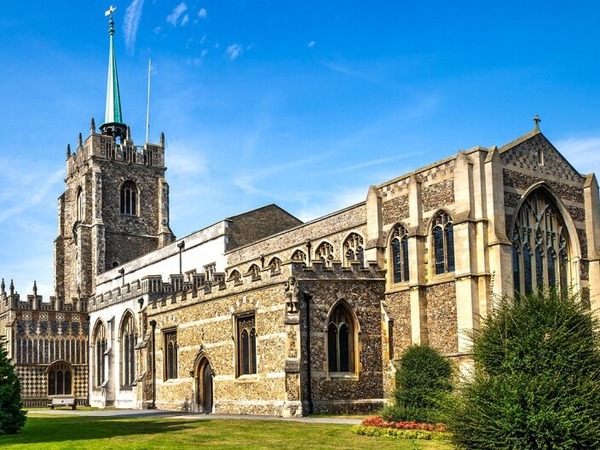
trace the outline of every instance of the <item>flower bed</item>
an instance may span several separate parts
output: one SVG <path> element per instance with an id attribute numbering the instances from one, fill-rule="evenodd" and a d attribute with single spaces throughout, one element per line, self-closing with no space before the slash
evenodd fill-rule
<path id="1" fill-rule="evenodd" d="M 402 421 L 400 422 L 387 421 L 380 417 L 376 416 L 367 418 L 359 425 L 354 426 L 352 430 L 355 434 L 371 436 L 382 436 L 406 439 L 423 439 L 427 440 L 438 439 L 449 439 L 444 424 L 432 424 Z"/>

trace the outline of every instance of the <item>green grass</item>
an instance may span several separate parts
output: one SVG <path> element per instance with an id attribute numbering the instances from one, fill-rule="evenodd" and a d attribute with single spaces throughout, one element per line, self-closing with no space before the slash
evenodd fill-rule
<path id="1" fill-rule="evenodd" d="M 9 450 L 26 449 L 100 449 L 104 450 L 123 449 L 175 449 L 179 450 L 203 448 L 234 449 L 284 449 L 288 450 L 325 449 L 345 449 L 450 450 L 450 445 L 442 442 L 399 440 L 355 435 L 351 431 L 351 425 L 318 424 L 280 421 L 211 419 L 196 420 L 148 417 L 138 418 L 37 415 L 31 410 L 25 427 L 18 435 L 0 436 L 0 448 Z"/>

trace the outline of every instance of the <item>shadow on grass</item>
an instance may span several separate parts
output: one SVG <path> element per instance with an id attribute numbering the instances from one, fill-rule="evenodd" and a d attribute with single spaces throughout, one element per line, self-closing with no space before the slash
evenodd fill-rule
<path id="1" fill-rule="evenodd" d="M 192 421 L 186 420 L 151 418 L 131 420 L 131 417 L 94 417 L 51 416 L 47 417 L 28 417 L 25 427 L 17 435 L 0 436 L 0 449 L 19 444 L 46 444 L 70 441 L 100 439 L 119 436 L 150 435 L 168 433 L 198 427 L 199 423 L 208 421 Z"/>

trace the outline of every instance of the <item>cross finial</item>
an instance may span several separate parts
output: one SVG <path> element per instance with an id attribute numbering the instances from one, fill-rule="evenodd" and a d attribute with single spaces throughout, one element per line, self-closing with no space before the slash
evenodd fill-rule
<path id="1" fill-rule="evenodd" d="M 535 123 L 535 130 L 539 130 L 540 129 L 539 124 L 541 122 L 541 118 L 540 120 L 539 115 L 536 114 L 533 119 L 533 120 Z"/>

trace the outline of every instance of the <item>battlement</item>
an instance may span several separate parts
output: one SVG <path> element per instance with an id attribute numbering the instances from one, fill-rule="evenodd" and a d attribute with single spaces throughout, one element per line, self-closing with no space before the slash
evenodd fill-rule
<path id="1" fill-rule="evenodd" d="M 69 312 L 87 312 L 87 300 L 83 299 L 73 299 L 71 303 L 66 303 L 62 300 L 58 299 L 54 296 L 49 297 L 49 301 L 45 302 L 42 296 L 37 294 L 37 286 L 34 281 L 33 294 L 28 294 L 24 300 L 21 299 L 21 295 L 16 291 L 12 279 L 8 291 L 6 293 L 4 280 L 3 278 L 0 287 L 0 313 L 10 310 L 33 310 L 46 311 Z"/>
<path id="2" fill-rule="evenodd" d="M 299 280 L 346 280 L 353 281 L 369 279 L 373 280 L 385 278 L 385 271 L 379 268 L 375 261 L 369 261 L 366 267 L 362 267 L 360 261 L 351 261 L 349 266 L 343 266 L 341 261 L 332 261 L 329 265 L 319 261 L 313 261 L 309 267 L 304 262 L 290 261 L 278 267 L 267 267 L 260 270 L 256 264 L 251 264 L 249 270 L 243 271 L 238 267 L 229 268 L 228 273 L 214 273 L 209 280 L 205 273 L 179 274 L 171 274 L 168 281 L 164 281 L 160 275 L 150 275 L 93 297 L 89 302 L 89 311 L 99 310 L 112 304 L 119 303 L 147 295 L 149 303 L 152 308 L 163 305 L 194 300 L 199 302 L 209 300 L 219 295 L 240 292 L 248 289 L 248 283 L 260 287 L 275 283 L 281 283 L 293 277 Z"/>
<path id="3" fill-rule="evenodd" d="M 114 137 L 96 133 L 94 129 L 88 138 L 83 142 L 80 134 L 77 148 L 75 152 L 71 154 L 70 145 L 67 149 L 67 177 L 74 173 L 91 158 L 98 158 L 120 162 L 127 164 L 133 164 L 143 166 L 150 166 L 160 168 L 164 168 L 164 135 L 161 135 L 161 140 L 160 144 L 155 144 L 147 143 L 142 146 L 136 146 L 131 139 L 125 139 L 119 143 Z"/>

